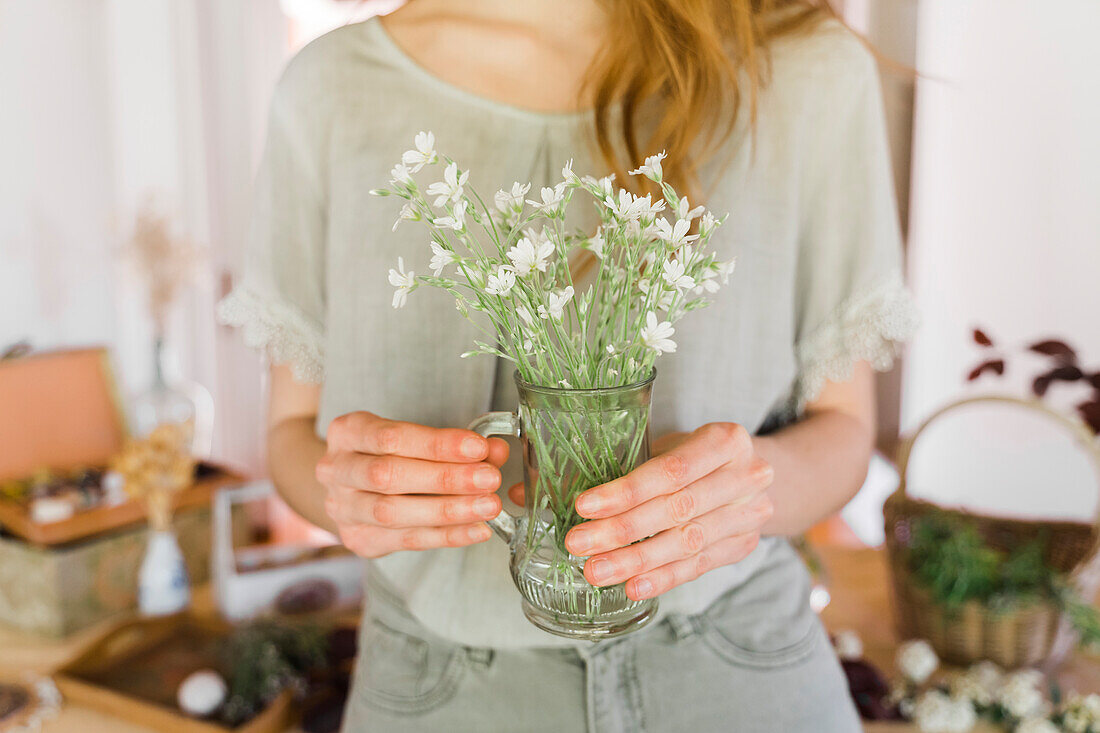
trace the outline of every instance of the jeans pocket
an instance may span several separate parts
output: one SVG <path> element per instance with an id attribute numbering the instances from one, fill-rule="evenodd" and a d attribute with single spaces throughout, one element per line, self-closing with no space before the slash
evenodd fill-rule
<path id="1" fill-rule="evenodd" d="M 801 561 L 790 547 L 784 544 L 784 549 L 743 584 L 727 592 L 694 619 L 703 642 L 722 659 L 738 666 L 762 669 L 775 669 L 794 665 L 808 659 L 823 636 L 819 621 L 808 604 L 809 578 Z"/>
<path id="2" fill-rule="evenodd" d="M 368 618 L 363 621 L 367 626 L 360 635 L 360 651 L 354 693 L 361 696 L 367 704 L 393 713 L 408 714 L 424 713 L 444 704 L 454 696 L 466 668 L 466 654 L 464 648 L 456 644 L 426 640 L 398 630 L 377 619 Z"/>

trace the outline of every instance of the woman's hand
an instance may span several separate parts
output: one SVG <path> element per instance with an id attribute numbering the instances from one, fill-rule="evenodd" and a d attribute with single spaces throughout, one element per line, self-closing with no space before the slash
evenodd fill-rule
<path id="1" fill-rule="evenodd" d="M 316 464 L 316 479 L 327 488 L 325 509 L 337 526 L 341 541 L 361 557 L 380 557 L 396 551 L 466 546 L 487 540 L 492 532 L 484 521 L 494 517 L 501 511 L 501 500 L 493 493 L 501 482 L 500 466 L 508 459 L 508 445 L 502 440 L 485 438 L 469 430 L 435 428 L 385 419 L 366 412 L 355 412 L 334 419 L 328 430 L 326 455 Z"/>
<path id="2" fill-rule="evenodd" d="M 766 492 L 773 479 L 772 466 L 756 455 L 751 437 L 742 426 L 731 423 L 709 423 L 689 434 L 666 436 L 660 442 L 674 446 L 621 478 L 582 493 L 576 500 L 577 513 L 591 520 L 572 529 L 566 537 L 566 548 L 576 556 L 588 556 L 584 573 L 591 584 L 605 587 L 626 581 L 626 593 L 634 601 L 657 596 L 712 569 L 744 559 L 759 543 L 761 528 L 773 514 L 773 506 Z"/>

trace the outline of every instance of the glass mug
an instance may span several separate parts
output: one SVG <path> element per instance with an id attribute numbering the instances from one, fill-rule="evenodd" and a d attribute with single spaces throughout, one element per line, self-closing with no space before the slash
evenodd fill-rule
<path id="1" fill-rule="evenodd" d="M 648 424 L 654 371 L 646 381 L 623 387 L 600 389 L 547 388 L 528 384 L 515 374 L 520 404 L 517 412 L 487 412 L 468 427 L 484 436 L 509 435 L 521 439 L 524 465 L 525 508 L 518 519 L 503 511 L 488 524 L 510 546 L 510 572 L 521 595 L 524 614 L 534 625 L 556 635 L 577 639 L 597 640 L 622 635 L 642 627 L 656 615 L 657 599 L 634 601 L 627 597 L 623 583 L 606 587 L 591 586 L 582 574 L 585 558 L 572 555 L 563 545 L 566 533 L 585 520 L 575 512 L 574 502 L 580 493 L 628 473 L 649 458 Z"/>

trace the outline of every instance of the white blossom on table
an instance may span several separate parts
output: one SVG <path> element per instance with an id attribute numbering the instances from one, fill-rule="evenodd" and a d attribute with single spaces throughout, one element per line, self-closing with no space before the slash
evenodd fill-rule
<path id="1" fill-rule="evenodd" d="M 906 641 L 898 647 L 896 663 L 899 670 L 908 681 L 917 685 L 923 684 L 939 667 L 939 658 L 929 643 L 922 639 Z"/>
<path id="2" fill-rule="evenodd" d="M 977 714 L 970 701 L 962 698 L 954 698 L 939 690 L 929 690 L 918 697 L 913 709 L 913 719 L 919 729 L 924 733 L 967 733 L 973 729 L 977 721 Z"/>
<path id="3" fill-rule="evenodd" d="M 833 645 L 839 659 L 847 661 L 856 661 L 862 658 L 864 653 L 863 643 L 858 633 L 850 629 L 844 629 L 836 632 L 833 638 Z"/>
<path id="4" fill-rule="evenodd" d="M 1068 733 L 1100 733 L 1100 694 L 1094 694 L 1083 695 L 1075 692 L 1068 694 L 1061 708 L 1062 728 Z"/>
<path id="5" fill-rule="evenodd" d="M 1020 719 L 1045 715 L 1049 707 L 1041 688 L 1044 678 L 1042 673 L 1036 670 L 1024 670 L 1011 673 L 1004 678 L 997 695 L 997 701 L 1013 718 Z"/>

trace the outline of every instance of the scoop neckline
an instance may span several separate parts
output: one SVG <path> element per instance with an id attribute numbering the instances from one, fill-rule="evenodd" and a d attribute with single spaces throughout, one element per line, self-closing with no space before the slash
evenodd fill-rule
<path id="1" fill-rule="evenodd" d="M 471 105 L 488 109 L 533 122 L 548 124 L 579 123 L 591 118 L 594 110 L 588 109 L 570 112 L 543 112 L 522 107 L 481 95 L 458 86 L 439 77 L 425 67 L 398 44 L 381 22 L 381 16 L 374 16 L 364 23 L 380 42 L 403 67 L 422 81 L 453 97 L 460 99 Z"/>

